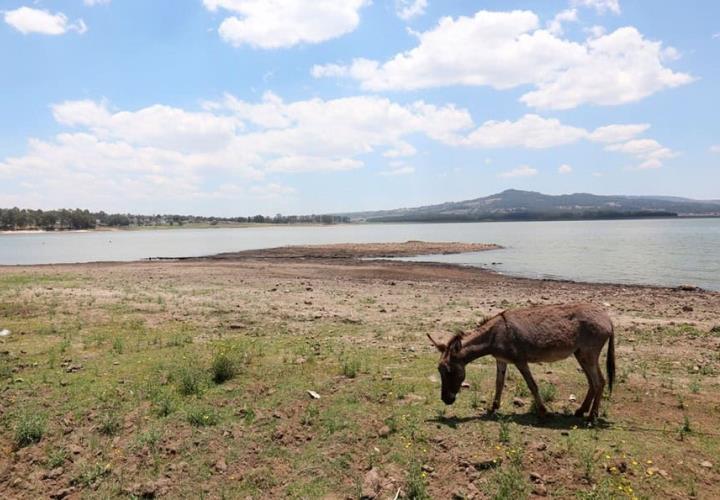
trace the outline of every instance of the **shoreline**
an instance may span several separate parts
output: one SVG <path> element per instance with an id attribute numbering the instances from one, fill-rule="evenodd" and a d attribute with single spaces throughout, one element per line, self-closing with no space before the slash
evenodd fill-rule
<path id="1" fill-rule="evenodd" d="M 82 269 L 86 268 L 99 269 L 103 267 L 112 268 L 128 266 L 162 264 L 206 264 L 210 266 L 272 261 L 287 264 L 310 262 L 320 266 L 378 266 L 390 270 L 397 268 L 432 270 L 438 276 L 445 271 L 450 276 L 462 275 L 466 278 L 471 277 L 479 278 L 491 276 L 509 282 L 528 282 L 605 288 L 609 287 L 653 291 L 694 292 L 720 295 L 720 291 L 701 287 L 691 283 L 672 285 L 615 282 L 611 281 L 586 281 L 555 277 L 536 277 L 502 272 L 492 268 L 466 264 L 428 261 L 402 260 L 407 257 L 420 257 L 432 255 L 445 255 L 496 250 L 504 249 L 500 245 L 484 243 L 433 242 L 410 241 L 402 243 L 377 243 L 310 245 L 295 245 L 189 257 L 153 257 L 139 260 L 123 261 L 101 261 L 70 263 L 28 264 L 0 264 L 0 270 L 22 270 L 68 268 Z"/>

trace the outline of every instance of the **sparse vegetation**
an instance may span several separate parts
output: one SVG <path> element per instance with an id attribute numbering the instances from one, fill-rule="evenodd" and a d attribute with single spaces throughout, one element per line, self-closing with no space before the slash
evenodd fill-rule
<path id="1" fill-rule="evenodd" d="M 525 498 L 535 489 L 555 498 L 612 498 L 717 497 L 716 470 L 699 467 L 720 444 L 713 430 L 717 418 L 715 391 L 720 362 L 708 333 L 720 320 L 720 299 L 710 294 L 694 305 L 696 314 L 709 322 L 679 322 L 675 305 L 666 318 L 645 303 L 675 303 L 678 293 L 670 291 L 513 281 L 488 282 L 477 288 L 460 281 L 397 281 L 390 294 L 384 280 L 348 277 L 347 266 L 323 268 L 322 282 L 315 268 L 279 262 L 227 266 L 144 263 L 119 266 L 71 266 L 51 273 L 46 269 L 0 269 L 0 304 L 13 304 L 1 325 L 14 333 L 0 340 L 0 408 L 0 447 L 9 451 L 15 472 L 11 480 L 0 479 L 0 497 L 22 497 L 12 480 L 62 474 L 56 479 L 38 481 L 31 496 L 48 497 L 61 483 L 74 487 L 79 497 L 111 498 L 141 496 L 144 489 L 168 492 L 164 496 L 314 498 L 330 495 L 357 496 L 370 465 L 380 473 L 382 498 L 433 498 L 471 495 L 470 483 L 495 498 Z M 565 395 L 584 395 L 586 379 L 572 359 L 533 369 L 543 397 L 556 413 L 540 422 L 532 412 L 530 394 L 516 370 L 510 368 L 505 397 L 496 418 L 484 415 L 494 392 L 495 363 L 485 359 L 468 366 L 469 389 L 461 391 L 453 407 L 440 402 L 436 352 L 427 345 L 425 334 L 472 328 L 471 320 L 498 308 L 537 299 L 539 287 L 555 301 L 568 301 L 588 291 L 628 305 L 616 327 L 619 385 L 615 389 L 609 415 L 591 429 L 572 414 L 581 401 L 569 402 Z"/>

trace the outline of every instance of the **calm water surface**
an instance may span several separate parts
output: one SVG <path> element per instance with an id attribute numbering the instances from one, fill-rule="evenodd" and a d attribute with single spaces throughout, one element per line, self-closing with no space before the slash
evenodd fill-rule
<path id="1" fill-rule="evenodd" d="M 0 265 L 69 263 L 99 261 L 129 261 L 154 257 L 200 256 L 223 252 L 298 244 L 315 244 L 353 242 L 399 242 L 409 240 L 477 242 L 496 243 L 506 248 L 496 251 L 446 256 L 425 256 L 411 260 L 427 260 L 488 267 L 507 274 L 534 277 L 560 278 L 587 281 L 667 285 L 690 284 L 720 291 L 720 219 L 668 219 L 658 220 L 426 224 L 397 224 L 308 227 L 276 227 L 221 229 L 187 229 L 148 231 L 22 234 L 0 235 Z"/>

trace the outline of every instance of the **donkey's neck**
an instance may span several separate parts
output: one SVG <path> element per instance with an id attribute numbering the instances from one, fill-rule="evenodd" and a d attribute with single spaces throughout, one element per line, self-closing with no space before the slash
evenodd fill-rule
<path id="1" fill-rule="evenodd" d="M 478 358 L 492 353 L 495 337 L 494 327 L 497 320 L 492 319 L 479 327 L 462 341 L 463 346 L 460 351 L 458 357 L 466 364 L 473 361 Z"/>

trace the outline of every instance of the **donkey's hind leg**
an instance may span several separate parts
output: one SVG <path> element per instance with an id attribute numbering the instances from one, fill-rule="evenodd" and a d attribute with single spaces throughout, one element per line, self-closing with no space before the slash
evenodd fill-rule
<path id="1" fill-rule="evenodd" d="M 580 407 L 576 410 L 575 415 L 577 417 L 582 417 L 590 408 L 596 392 L 591 374 L 593 369 L 592 365 L 592 361 L 588 358 L 587 354 L 580 351 L 576 351 L 575 356 L 586 377 L 588 384 L 588 389 L 585 397 Z"/>
<path id="2" fill-rule="evenodd" d="M 599 407 L 603 394 L 604 388 L 606 381 L 602 374 L 599 363 L 599 352 L 598 356 L 595 360 L 594 367 L 594 371 L 589 374 L 593 379 L 596 389 L 593 403 L 588 418 L 589 420 L 593 421 L 597 419 L 599 414 Z"/>

